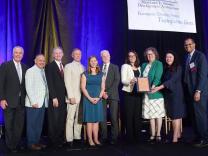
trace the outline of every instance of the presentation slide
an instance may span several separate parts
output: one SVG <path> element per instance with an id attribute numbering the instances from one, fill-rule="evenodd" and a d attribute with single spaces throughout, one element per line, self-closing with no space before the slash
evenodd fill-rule
<path id="1" fill-rule="evenodd" d="M 128 26 L 130 30 L 144 30 L 165 31 L 184 32 L 191 33 L 196 33 L 196 25 L 195 18 L 194 1 L 192 0 L 127 0 L 128 8 Z"/>

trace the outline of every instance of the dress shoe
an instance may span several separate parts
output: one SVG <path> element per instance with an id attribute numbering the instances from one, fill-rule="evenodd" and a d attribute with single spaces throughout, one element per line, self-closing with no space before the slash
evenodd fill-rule
<path id="1" fill-rule="evenodd" d="M 13 148 L 8 150 L 12 153 L 17 153 L 18 152 L 17 148 Z"/>
<path id="2" fill-rule="evenodd" d="M 48 145 L 42 144 L 37 144 L 37 147 L 38 145 L 41 149 L 45 149 L 47 146 Z"/>
<path id="3" fill-rule="evenodd" d="M 64 147 L 64 145 L 62 144 L 58 144 L 57 147 L 60 148 Z"/>
<path id="4" fill-rule="evenodd" d="M 202 140 L 194 144 L 194 147 L 200 147 L 198 148 L 208 147 L 208 141 L 206 140 Z"/>
<path id="5" fill-rule="evenodd" d="M 18 150 L 22 151 L 26 149 L 26 147 L 22 145 L 20 146 L 18 146 Z"/>
<path id="6" fill-rule="evenodd" d="M 110 144 L 113 145 L 117 144 L 117 141 L 116 140 L 112 140 L 111 139 Z"/>
<path id="7" fill-rule="evenodd" d="M 41 147 L 36 144 L 32 144 L 29 148 L 31 150 L 37 151 L 41 150 Z"/>
<path id="8" fill-rule="evenodd" d="M 66 144 L 67 148 L 73 148 L 73 142 L 71 141 L 72 142 L 67 142 Z"/>

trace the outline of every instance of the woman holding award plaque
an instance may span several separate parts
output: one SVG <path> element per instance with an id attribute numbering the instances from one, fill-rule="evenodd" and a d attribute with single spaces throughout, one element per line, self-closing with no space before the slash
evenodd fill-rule
<path id="1" fill-rule="evenodd" d="M 149 142 L 155 142 L 153 141 L 160 142 L 161 140 L 161 135 L 162 119 L 166 114 L 164 104 L 164 100 L 163 96 L 161 92 L 158 91 L 154 93 L 149 92 L 145 92 L 142 107 L 142 117 L 145 119 L 150 119 L 150 131 L 151 135 L 149 139 Z M 141 69 L 142 77 L 148 77 L 150 86 L 151 90 L 152 89 L 160 85 L 161 83 L 161 79 L 163 72 L 163 67 L 162 63 L 158 60 L 159 58 L 158 52 L 157 52 L 156 48 L 152 47 L 150 47 L 145 50 L 144 55 L 147 62 L 143 64 L 142 65 Z"/>
<path id="2" fill-rule="evenodd" d="M 139 59 L 136 51 L 129 51 L 127 56 L 126 59 L 125 64 L 122 65 L 121 70 L 121 79 L 123 86 L 122 91 L 123 89 L 124 97 L 125 122 L 126 134 L 126 138 L 128 142 L 128 143 L 132 143 L 136 141 L 138 141 L 138 133 L 140 128 L 141 122 L 141 95 L 138 93 L 137 88 L 137 78 L 141 76 L 141 73 L 139 63 Z"/>
<path id="3" fill-rule="evenodd" d="M 172 143 L 177 143 L 179 138 L 181 138 L 182 118 L 185 117 L 185 106 L 183 93 L 182 84 L 182 68 L 178 63 L 178 61 L 175 53 L 171 51 L 167 51 L 166 56 L 165 60 L 166 60 L 165 68 L 163 76 L 163 82 L 160 86 L 156 87 L 152 90 L 152 93 L 156 92 L 162 89 L 164 89 L 164 93 L 165 101 L 167 108 L 167 112 L 168 116 L 172 119 L 173 135 Z"/>

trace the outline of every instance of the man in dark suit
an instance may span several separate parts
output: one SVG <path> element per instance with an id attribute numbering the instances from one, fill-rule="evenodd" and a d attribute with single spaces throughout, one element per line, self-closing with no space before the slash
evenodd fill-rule
<path id="1" fill-rule="evenodd" d="M 25 85 L 25 75 L 27 68 L 27 66 L 22 63 L 21 62 L 24 52 L 23 48 L 19 46 L 17 46 L 13 48 L 13 60 L 3 63 L 0 68 L 0 74 L 1 72 L 0 81 L 0 98 L 1 106 L 4 111 L 5 127 L 5 134 L 6 144 L 9 149 L 13 152 L 17 152 L 17 147 L 20 142 L 24 124 L 25 116 L 25 98 L 26 94 Z"/>
<path id="2" fill-rule="evenodd" d="M 207 79 L 208 71 L 208 66 L 207 61 L 205 55 L 201 52 L 195 49 L 195 43 L 193 39 L 189 38 L 185 40 L 184 45 L 185 49 L 187 52 L 186 66 L 184 76 L 184 81 L 191 99 L 194 117 L 194 127 L 196 131 L 197 136 L 200 140 L 194 145 L 197 147 L 203 147 L 208 146 L 208 128 L 207 111 L 208 91 L 208 77 Z"/>
<path id="3" fill-rule="evenodd" d="M 66 105 L 65 101 L 66 91 L 64 81 L 64 73 L 63 66 L 62 62 L 63 52 L 62 48 L 58 47 L 53 49 L 53 55 L 54 61 L 49 64 L 46 68 L 46 76 L 48 84 L 49 92 L 49 96 L 48 117 L 48 122 L 49 128 L 48 126 L 50 140 L 53 146 L 58 147 L 62 147 L 63 144 L 65 140 L 65 131 L 66 111 Z"/>
<path id="4" fill-rule="evenodd" d="M 102 72 L 103 72 L 105 77 L 106 77 L 105 89 L 105 93 L 103 97 L 105 99 L 104 102 L 104 109 L 105 119 L 108 119 L 107 118 L 107 105 L 109 105 L 110 114 L 111 128 L 111 138 L 110 142 L 111 144 L 115 144 L 117 142 L 118 132 L 118 104 L 119 98 L 118 87 L 120 80 L 120 75 L 118 66 L 111 63 L 110 62 L 110 55 L 109 51 L 105 50 L 101 50 L 101 55 L 103 63 Z M 106 120 L 103 123 L 102 121 L 100 125 L 101 127 L 101 138 L 103 141 L 104 143 L 107 139 L 107 125 Z"/>

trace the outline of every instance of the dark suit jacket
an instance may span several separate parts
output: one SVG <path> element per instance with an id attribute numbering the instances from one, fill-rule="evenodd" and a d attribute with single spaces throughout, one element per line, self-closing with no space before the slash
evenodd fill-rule
<path id="1" fill-rule="evenodd" d="M 208 66 L 207 61 L 205 56 L 202 52 L 195 50 L 195 51 L 188 66 L 186 70 L 185 69 L 184 81 L 188 88 L 190 94 L 192 95 L 196 90 L 200 90 L 202 95 L 207 95 L 208 93 L 208 77 L 207 79 L 208 73 Z M 192 68 L 190 68 L 190 64 L 193 63 L 194 63 L 194 67 Z"/>
<path id="2" fill-rule="evenodd" d="M 6 100 L 8 104 L 8 107 L 12 108 L 16 108 L 18 105 L 19 96 L 21 93 L 21 105 L 24 106 L 25 104 L 26 89 L 25 88 L 25 75 L 26 71 L 28 68 L 25 64 L 21 63 L 22 71 L 22 81 L 20 85 L 20 83 L 16 69 L 14 62 L 12 60 L 2 64 L 0 67 L 0 74 L 1 72 L 0 79 L 0 100 Z"/>
<path id="3" fill-rule="evenodd" d="M 65 103 L 65 98 L 66 92 L 64 80 L 64 77 L 62 77 L 58 66 L 56 62 L 54 61 L 52 62 L 46 66 L 46 76 L 48 85 L 49 93 L 49 97 L 51 101 L 54 98 L 58 98 L 58 99 L 61 103 Z"/>
<path id="4" fill-rule="evenodd" d="M 164 94 L 165 102 L 167 109 L 168 116 L 174 119 L 177 118 L 186 116 L 185 115 L 185 107 L 183 91 L 182 84 L 182 68 L 181 66 L 177 66 L 174 70 L 169 69 L 171 68 L 166 68 L 163 77 L 163 84 L 165 87 Z"/>
<path id="5" fill-rule="evenodd" d="M 118 66 L 111 63 L 110 64 L 108 69 L 108 73 L 107 74 L 105 88 L 107 89 L 105 89 L 109 97 L 108 98 L 108 99 L 117 100 L 118 102 L 119 98 L 118 87 L 120 80 L 120 75 Z"/>

